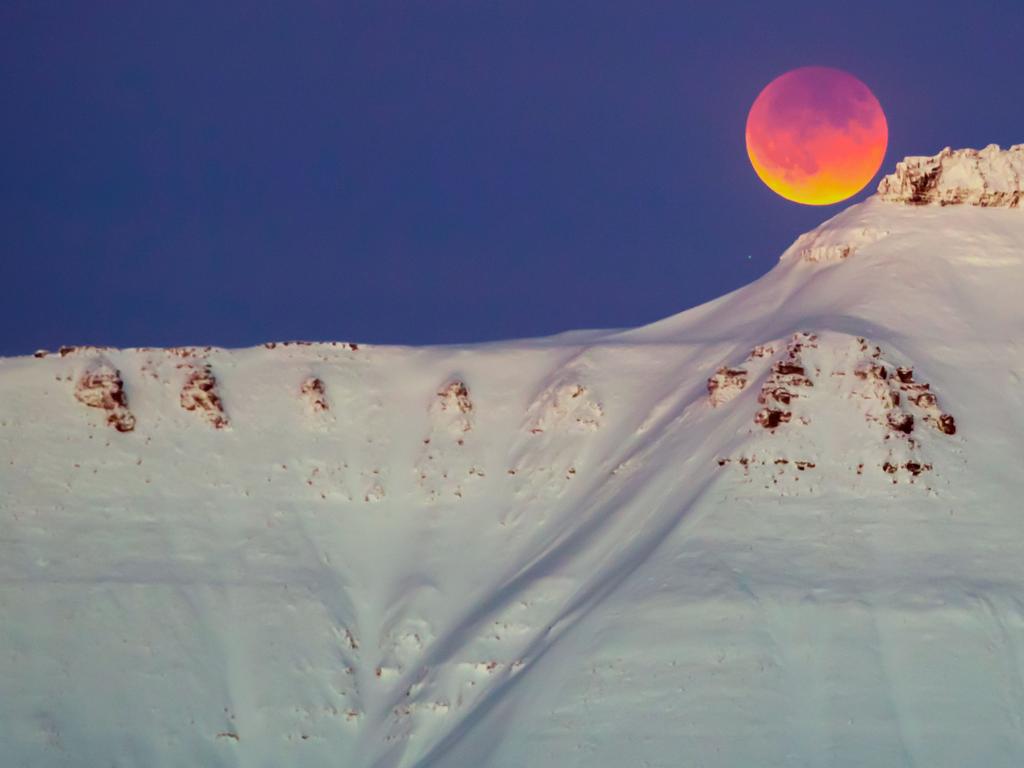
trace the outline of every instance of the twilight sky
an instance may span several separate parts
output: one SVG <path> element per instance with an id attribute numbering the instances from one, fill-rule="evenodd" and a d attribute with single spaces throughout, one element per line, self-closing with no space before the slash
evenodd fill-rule
<path id="1" fill-rule="evenodd" d="M 767 271 L 794 237 L 847 206 L 803 207 L 779 198 L 758 180 L 747 159 L 743 137 L 747 111 L 762 87 L 787 69 L 814 64 L 846 69 L 870 86 L 889 118 L 889 145 L 883 173 L 905 154 L 931 154 L 944 147 L 1023 143 L 1024 2 L 903 2 L 811 3 L 482 1 L 362 2 L 111 2 L 8 0 L 0 8 L 0 354 L 22 354 L 66 344 L 238 346 L 294 338 L 403 343 L 447 343 L 549 334 L 575 328 L 630 326 L 654 321 L 739 287 Z"/>

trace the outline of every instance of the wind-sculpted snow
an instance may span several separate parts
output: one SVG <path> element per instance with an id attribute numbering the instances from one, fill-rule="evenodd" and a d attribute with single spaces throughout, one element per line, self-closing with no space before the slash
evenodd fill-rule
<path id="1" fill-rule="evenodd" d="M 861 226 L 846 227 L 824 226 L 803 235 L 787 250 L 787 254 L 794 254 L 796 258 L 809 262 L 818 262 L 825 263 L 842 261 L 852 256 L 865 247 L 885 239 L 890 234 L 887 230 Z"/>
<path id="2" fill-rule="evenodd" d="M 1024 573 L 1019 503 L 1024 405 L 1018 288 L 1024 275 L 1024 224 L 1018 212 L 974 207 L 908 207 L 871 199 L 818 228 L 821 244 L 838 232 L 886 232 L 842 260 L 787 258 L 761 280 L 719 300 L 643 328 L 476 346 L 413 349 L 336 343 L 272 343 L 253 349 L 186 348 L 121 350 L 80 347 L 0 361 L 0 762 L 12 766 L 343 766 L 355 768 L 674 765 L 1019 766 L 1024 758 L 1024 616 L 1018 596 Z"/>

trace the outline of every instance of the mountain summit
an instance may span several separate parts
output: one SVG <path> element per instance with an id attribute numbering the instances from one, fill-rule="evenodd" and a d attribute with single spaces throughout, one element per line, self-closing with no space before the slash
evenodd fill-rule
<path id="1" fill-rule="evenodd" d="M 1024 760 L 1024 535 L 1020 457 L 1024 455 L 1020 289 L 1024 276 L 1021 145 L 906 159 L 872 196 L 799 238 L 764 278 L 714 301 L 642 328 L 460 347 L 407 348 L 341 343 L 272 343 L 246 350 L 70 348 L 0 361 L 0 752 L 9 766 L 351 766 L 355 768 L 450 766 L 1020 766 Z"/>
<path id="2" fill-rule="evenodd" d="M 916 205 L 927 204 L 953 205 L 966 204 L 987 207 L 1020 207 L 1024 194 L 1024 144 L 1015 145 L 1004 151 L 998 145 L 992 144 L 981 150 L 965 149 L 955 151 L 948 147 L 934 157 L 909 157 L 897 164 L 896 171 L 883 179 L 878 188 L 878 196 L 884 200 Z"/>

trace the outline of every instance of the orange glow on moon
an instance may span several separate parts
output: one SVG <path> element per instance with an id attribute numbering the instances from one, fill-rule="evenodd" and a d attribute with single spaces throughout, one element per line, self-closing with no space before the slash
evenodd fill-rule
<path id="1" fill-rule="evenodd" d="M 886 150 L 888 134 L 887 122 L 880 104 L 868 87 L 854 76 L 840 70 L 823 67 L 804 67 L 783 74 L 768 84 L 753 103 L 746 123 L 746 147 L 751 162 L 757 174 L 768 187 L 787 200 L 810 205 L 828 205 L 848 198 L 863 189 L 879 170 Z"/>

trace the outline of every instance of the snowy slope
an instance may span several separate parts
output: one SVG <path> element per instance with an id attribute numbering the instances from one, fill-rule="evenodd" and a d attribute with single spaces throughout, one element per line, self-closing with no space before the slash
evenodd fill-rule
<path id="1" fill-rule="evenodd" d="M 767 276 L 725 297 L 644 328 L 464 347 L 404 348 L 340 344 L 272 344 L 252 349 L 73 349 L 0 363 L 0 766 L 417 766 L 1019 766 L 1024 764 L 1024 454 L 1023 351 L 1024 210 L 981 195 L 930 201 L 895 178 L 882 183 L 887 194 L 856 205 L 799 239 Z"/>

